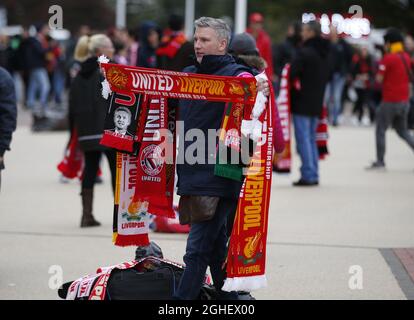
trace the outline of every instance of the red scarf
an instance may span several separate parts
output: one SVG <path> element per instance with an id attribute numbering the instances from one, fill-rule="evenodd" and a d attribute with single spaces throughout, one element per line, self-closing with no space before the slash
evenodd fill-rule
<path id="1" fill-rule="evenodd" d="M 138 93 L 142 93 L 154 96 L 162 96 L 167 98 L 171 98 L 195 100 L 205 100 L 221 102 L 245 102 L 245 98 L 254 103 L 256 95 L 256 80 L 253 78 L 231 77 L 195 74 L 145 68 L 137 67 L 132 67 L 108 63 L 101 63 L 102 70 L 113 92 L 129 95 L 133 92 Z"/>
<path id="2" fill-rule="evenodd" d="M 227 263 L 227 278 L 223 287 L 223 291 L 237 291 L 241 290 L 250 291 L 264 287 L 267 283 L 265 275 L 266 248 L 267 232 L 272 176 L 273 138 L 273 104 L 275 100 L 274 93 L 271 86 L 271 94 L 268 100 L 265 110 L 258 119 L 263 123 L 262 130 L 262 138 L 258 142 L 256 146 L 241 190 L 235 219 L 230 240 Z"/>
<path id="3" fill-rule="evenodd" d="M 64 159 L 58 164 L 57 169 L 61 172 L 64 177 L 71 179 L 78 177 L 79 178 L 81 177 L 83 169 L 83 154 L 79 147 L 77 131 L 73 129 L 68 146 L 66 149 Z"/>
<path id="4" fill-rule="evenodd" d="M 326 106 L 324 106 L 322 110 L 321 116 L 320 116 L 317 129 L 316 139 L 318 148 L 319 158 L 321 160 L 325 159 L 325 157 L 329 154 L 328 147 L 328 140 L 329 136 L 328 131 L 328 112 Z"/>
<path id="5" fill-rule="evenodd" d="M 276 172 L 287 173 L 291 171 L 292 160 L 291 155 L 291 114 L 290 109 L 291 109 L 290 86 L 290 65 L 286 64 L 282 71 L 282 75 L 280 85 L 280 89 L 279 94 L 277 100 L 277 106 L 281 123 L 285 145 L 284 151 L 280 154 L 275 154 L 273 161 L 273 166 Z"/>
<path id="6" fill-rule="evenodd" d="M 156 51 L 157 56 L 166 56 L 171 59 L 174 58 L 178 51 L 181 47 L 187 40 L 185 35 L 184 32 L 172 32 L 167 34 L 162 38 L 160 46 Z"/>
<path id="7" fill-rule="evenodd" d="M 148 97 L 148 110 L 147 119 L 143 134 L 139 152 L 136 179 L 136 189 L 130 206 L 137 206 L 141 203 L 148 203 L 148 212 L 152 214 L 174 218 L 175 214 L 173 210 L 173 200 L 174 186 L 175 166 L 173 165 L 175 157 L 175 144 L 174 140 L 175 132 L 171 132 L 171 136 L 166 136 L 168 125 L 168 115 L 167 100 L 163 97 L 160 96 L 156 97 Z M 171 152 L 172 159 L 167 162 L 166 153 Z"/>
<path id="8" fill-rule="evenodd" d="M 73 129 L 70 138 L 70 140 L 66 149 L 64 157 L 62 161 L 58 164 L 57 168 L 60 173 L 66 178 L 70 179 L 79 178 L 79 180 L 83 180 L 84 158 L 83 153 L 79 146 L 78 137 L 76 129 Z M 100 166 L 97 173 L 97 176 L 102 176 L 102 172 Z"/>

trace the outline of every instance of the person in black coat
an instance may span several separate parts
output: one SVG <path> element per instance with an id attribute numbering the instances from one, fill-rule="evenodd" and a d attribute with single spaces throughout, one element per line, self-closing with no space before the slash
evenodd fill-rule
<path id="1" fill-rule="evenodd" d="M 101 224 L 94 217 L 92 213 L 93 193 L 94 186 L 101 156 L 104 152 L 108 160 L 110 167 L 112 179 L 112 186 L 114 191 L 116 172 L 116 153 L 112 150 L 107 149 L 99 144 L 101 138 L 104 130 L 104 123 L 109 101 L 104 99 L 101 94 L 101 84 L 103 77 L 100 72 L 99 65 L 97 61 L 98 56 L 103 55 L 112 58 L 114 50 L 111 40 L 105 35 L 101 34 L 90 36 L 84 36 L 80 38 L 75 49 L 75 59 L 81 62 L 81 69 L 71 84 L 69 96 L 69 109 L 70 117 L 73 121 L 78 134 L 78 138 L 80 147 L 84 153 L 85 164 L 83 173 L 82 188 L 81 193 L 83 210 L 81 222 L 81 227 L 99 226 Z"/>
<path id="2" fill-rule="evenodd" d="M 47 55 L 49 51 L 49 45 L 47 40 L 47 36 L 49 32 L 48 26 L 44 24 L 40 24 L 36 26 L 37 33 L 36 36 L 27 38 L 23 46 L 24 62 L 25 67 L 29 72 L 29 81 L 27 89 L 27 106 L 32 112 L 33 120 L 32 131 L 42 131 L 46 130 L 51 126 L 46 115 L 46 111 L 48 106 L 48 100 L 50 89 L 50 83 L 47 71 Z M 36 102 L 39 97 L 39 103 Z"/>
<path id="3" fill-rule="evenodd" d="M 329 53 L 329 42 L 321 37 L 321 28 L 319 22 L 312 21 L 303 25 L 302 30 L 303 45 L 298 51 L 296 56 L 291 65 L 291 80 L 293 83 L 291 92 L 293 121 L 294 125 L 297 148 L 302 163 L 300 180 L 294 183 L 295 186 L 314 186 L 319 184 L 318 163 L 318 151 L 316 141 L 316 131 L 319 117 L 322 111 L 325 88 L 329 75 L 329 67 L 327 62 L 327 58 Z"/>
<path id="4" fill-rule="evenodd" d="M 332 26 L 330 28 L 330 56 L 329 54 L 330 73 L 329 80 L 326 88 L 324 100 L 328 110 L 330 123 L 334 126 L 337 126 L 339 117 L 343 111 L 343 93 L 351 72 L 351 68 L 353 52 L 351 45 L 347 43 L 344 39 L 339 37 L 338 32 L 336 27 Z"/>
<path id="5" fill-rule="evenodd" d="M 0 67 L 0 187 L 1 185 L 1 172 L 4 168 L 4 155 L 7 150 L 10 150 L 10 145 L 12 138 L 12 134 L 16 128 L 17 112 L 15 90 L 13 79 L 10 75 L 5 69 Z"/>

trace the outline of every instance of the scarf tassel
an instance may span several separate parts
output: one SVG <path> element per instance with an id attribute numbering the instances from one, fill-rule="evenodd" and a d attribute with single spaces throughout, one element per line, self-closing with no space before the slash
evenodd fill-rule
<path id="1" fill-rule="evenodd" d="M 259 275 L 257 276 L 243 277 L 227 278 L 222 288 L 222 290 L 227 292 L 236 291 L 245 291 L 249 292 L 263 288 L 267 286 L 267 280 L 265 275 Z"/>

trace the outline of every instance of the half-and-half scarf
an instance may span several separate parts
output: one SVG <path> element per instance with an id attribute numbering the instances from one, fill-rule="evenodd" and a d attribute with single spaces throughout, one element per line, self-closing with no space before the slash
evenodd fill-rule
<path id="1" fill-rule="evenodd" d="M 228 277 L 224 290 L 252 290 L 262 287 L 266 283 L 264 273 L 266 247 L 267 225 L 271 186 L 273 144 L 272 119 L 271 110 L 269 106 L 261 117 L 261 136 L 249 165 L 244 183 L 239 199 L 235 226 L 230 242 L 230 247 L 228 259 Z M 143 94 L 160 101 L 152 103 L 154 107 L 158 108 L 160 113 L 162 108 L 162 99 L 171 98 L 197 100 L 205 100 L 237 104 L 242 103 L 252 106 L 256 101 L 256 79 L 252 77 L 230 77 L 194 74 L 125 66 L 101 62 L 101 66 L 107 82 L 102 85 L 108 93 L 114 92 L 118 94 Z M 166 163 L 165 154 L 160 152 L 157 148 L 146 145 L 141 141 L 135 166 L 147 166 L 153 170 L 158 171 L 160 166 Z M 140 191 L 143 182 L 137 178 L 134 193 L 149 196 L 148 201 L 142 201 L 135 206 L 152 213 L 149 209 L 153 200 L 149 194 L 156 193 L 158 198 L 166 196 L 154 185 L 155 181 L 145 181 L 145 191 Z M 161 175 L 161 184 L 166 186 L 167 182 L 166 176 Z M 150 106 L 146 115 L 146 127 L 149 122 Z M 134 205 L 135 197 L 131 191 L 129 199 Z M 143 152 L 148 147 L 148 158 Z M 130 243 L 126 240 L 128 244 L 141 245 L 141 243 Z M 146 161 L 140 161 L 143 154 Z M 120 232 L 118 227 L 117 233 L 119 238 Z M 121 214 L 118 210 L 118 219 Z"/>

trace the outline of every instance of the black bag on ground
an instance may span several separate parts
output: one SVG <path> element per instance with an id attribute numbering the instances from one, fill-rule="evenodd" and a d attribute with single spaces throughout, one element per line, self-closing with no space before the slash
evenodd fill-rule
<path id="1" fill-rule="evenodd" d="M 139 272 L 133 269 L 123 270 L 114 270 L 109 280 L 106 295 L 109 300 L 166 300 L 171 299 L 179 283 L 181 273 L 168 266 L 166 266 L 150 272 Z"/>
<path id="2" fill-rule="evenodd" d="M 163 260 L 161 249 L 153 241 L 148 247 L 137 247 L 135 260 L 141 260 L 140 263 L 133 268 L 127 269 L 115 269 L 111 272 L 105 294 L 105 300 L 171 300 L 175 291 L 178 287 L 184 268 L 178 264 Z M 217 294 L 214 286 L 204 283 L 199 296 L 199 300 L 213 300 L 217 298 Z M 64 284 L 58 291 L 59 298 L 66 299 L 69 288 L 72 282 Z M 88 300 L 89 296 L 76 299 L 74 300 Z"/>
<path id="3" fill-rule="evenodd" d="M 171 300 L 178 286 L 184 270 L 166 264 L 159 266 L 156 270 L 148 272 L 138 272 L 134 269 L 122 270 L 114 270 L 109 280 L 106 295 L 106 299 L 111 300 Z M 199 300 L 210 300 L 215 298 L 215 288 L 209 284 L 204 284 L 200 292 Z"/>

